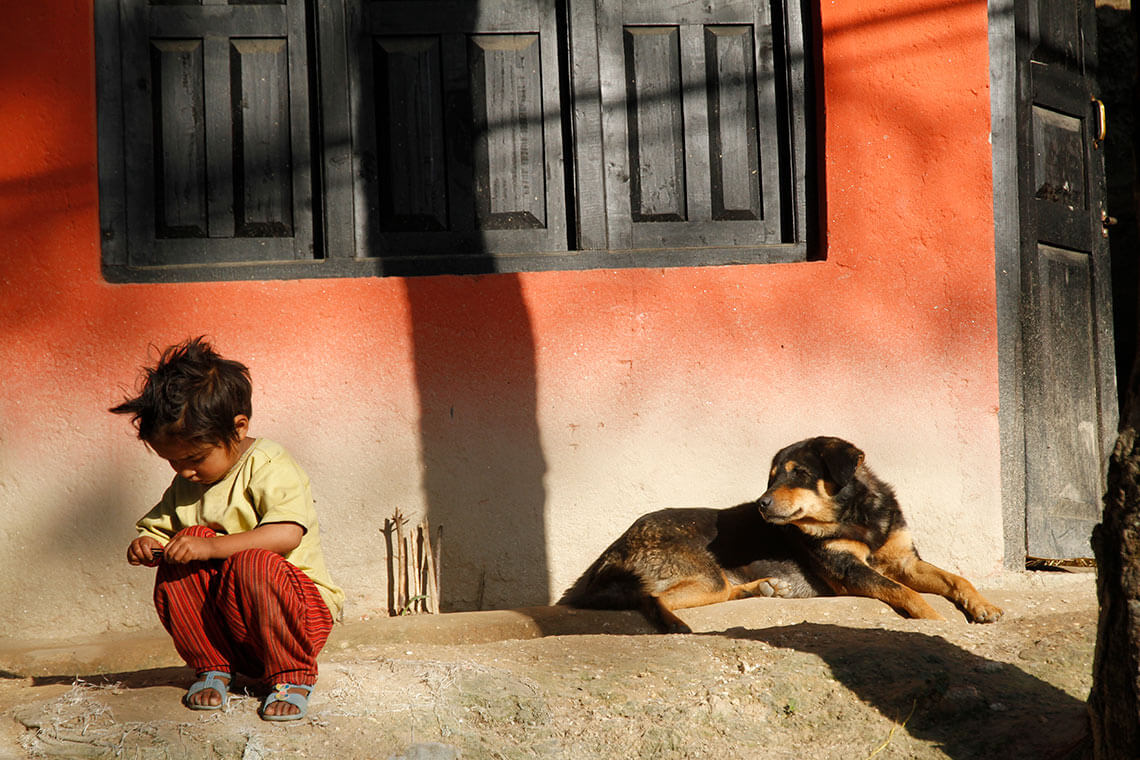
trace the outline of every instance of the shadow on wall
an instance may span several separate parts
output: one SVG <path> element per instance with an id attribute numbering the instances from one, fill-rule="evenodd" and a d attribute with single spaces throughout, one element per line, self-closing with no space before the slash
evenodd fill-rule
<path id="1" fill-rule="evenodd" d="M 472 276 L 408 278 L 405 283 L 411 321 L 416 387 L 419 393 L 422 485 L 432 529 L 443 527 L 441 596 L 444 610 L 479 609 L 546 604 L 550 593 L 545 520 L 545 462 L 538 429 L 535 341 L 519 275 L 495 273 L 494 255 L 486 251 L 462 250 L 474 262 L 485 264 L 486 274 Z M 835 37 L 860 31 L 865 24 L 905 24 L 963 9 L 968 13 L 982 0 L 956 0 L 871 22 L 859 20 L 828 31 Z M 923 54 L 943 44 L 957 44 L 962 33 L 953 28 L 917 47 L 905 33 L 894 34 L 896 45 L 860 62 L 865 67 L 884 59 L 902 59 Z M 906 116 L 907 136 L 935 133 L 945 114 L 935 108 L 917 108 Z M 931 161 L 926 145 L 917 139 L 896 149 L 910 165 L 925 166 Z M 822 156 L 822 62 L 813 58 L 819 125 L 817 149 Z M 474 171 L 470 156 L 482 150 L 475 144 L 461 162 L 464 172 Z M 959 189 L 957 176 L 940 180 L 955 185 L 939 195 L 950 197 Z M 492 133 L 506 125 L 491 121 L 483 127 Z M 929 174 L 932 182 L 946 175 L 933 166 Z M 486 134 L 471 130 L 472 141 L 488 140 Z M 820 35 L 818 15 L 811 15 L 815 35 Z M 692 82 L 688 86 L 703 92 L 704 82 Z M 940 335 L 941 325 L 934 325 L 925 332 Z M 865 166 L 878 166 L 878 158 L 868 157 Z M 958 298 L 986 298 L 987 291 Z M 367 133 L 371 125 L 361 122 L 357 131 Z M 466 9 L 477 16 L 478 2 Z M 372 158 L 364 164 L 387 165 Z M 876 170 L 861 168 L 861 173 L 874 174 Z M 835 91 L 845 92 L 842 80 Z"/>
<path id="2" fill-rule="evenodd" d="M 441 597 L 444 610 L 481 609 L 547 603 L 549 594 L 544 514 L 546 466 L 538 433 L 535 348 L 530 319 L 517 275 L 499 274 L 489 276 L 410 278 L 406 282 L 412 328 L 416 384 L 419 394 L 423 487 L 432 530 L 442 526 Z"/>
<path id="3" fill-rule="evenodd" d="M 828 665 L 834 678 L 886 717 L 904 725 L 910 736 L 937 743 L 949 758 L 1015 757 L 1036 758 L 1062 757 L 1084 737 L 1087 725 L 1084 702 L 1008 663 L 982 658 L 936 636 L 914 632 L 850 628 L 827 624 L 805 623 L 791 626 L 757 630 L 729 629 L 724 635 L 817 655 Z"/>

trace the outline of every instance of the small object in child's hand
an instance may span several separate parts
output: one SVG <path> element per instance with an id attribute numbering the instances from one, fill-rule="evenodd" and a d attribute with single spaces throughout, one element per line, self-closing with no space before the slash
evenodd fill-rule
<path id="1" fill-rule="evenodd" d="M 160 548 L 156 548 L 152 550 L 151 556 L 154 561 L 162 561 L 164 558 L 164 549 Z"/>

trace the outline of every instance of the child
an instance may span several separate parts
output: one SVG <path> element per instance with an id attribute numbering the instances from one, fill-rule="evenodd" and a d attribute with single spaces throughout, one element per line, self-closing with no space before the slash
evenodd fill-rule
<path id="1" fill-rule="evenodd" d="M 161 501 L 136 524 L 140 535 L 128 546 L 128 563 L 158 568 L 153 599 L 159 616 L 181 656 L 199 677 L 182 700 L 192 710 L 217 710 L 225 706 L 232 675 L 238 671 L 272 686 L 259 711 L 263 720 L 280 721 L 303 719 L 317 675 L 317 657 L 342 609 L 343 592 L 332 582 L 323 560 L 318 525 L 307 476 L 280 444 L 248 436 L 251 412 L 251 384 L 248 369 L 239 362 L 222 359 L 202 337 L 166 349 L 155 367 L 146 369 L 141 393 L 109 411 L 131 415 L 140 439 L 177 472 Z"/>

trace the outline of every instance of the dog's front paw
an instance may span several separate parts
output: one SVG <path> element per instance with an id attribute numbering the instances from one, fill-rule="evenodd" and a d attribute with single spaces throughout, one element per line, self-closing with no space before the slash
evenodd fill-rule
<path id="1" fill-rule="evenodd" d="M 1001 619 L 1004 613 L 1002 609 L 984 600 L 976 600 L 965 605 L 965 610 L 971 621 L 975 623 L 994 623 Z"/>

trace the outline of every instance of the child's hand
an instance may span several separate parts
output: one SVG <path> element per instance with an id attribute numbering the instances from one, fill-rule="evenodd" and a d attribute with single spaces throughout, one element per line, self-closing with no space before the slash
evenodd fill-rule
<path id="1" fill-rule="evenodd" d="M 144 565 L 152 568 L 158 564 L 158 559 L 153 556 L 153 551 L 157 549 L 161 549 L 162 545 L 155 539 L 149 536 L 140 536 L 130 543 L 127 554 L 128 562 L 132 565 Z"/>
<path id="2" fill-rule="evenodd" d="M 199 536 L 185 535 L 179 535 L 169 542 L 164 549 L 165 561 L 177 564 L 185 564 L 190 562 L 213 559 L 214 539 Z"/>

